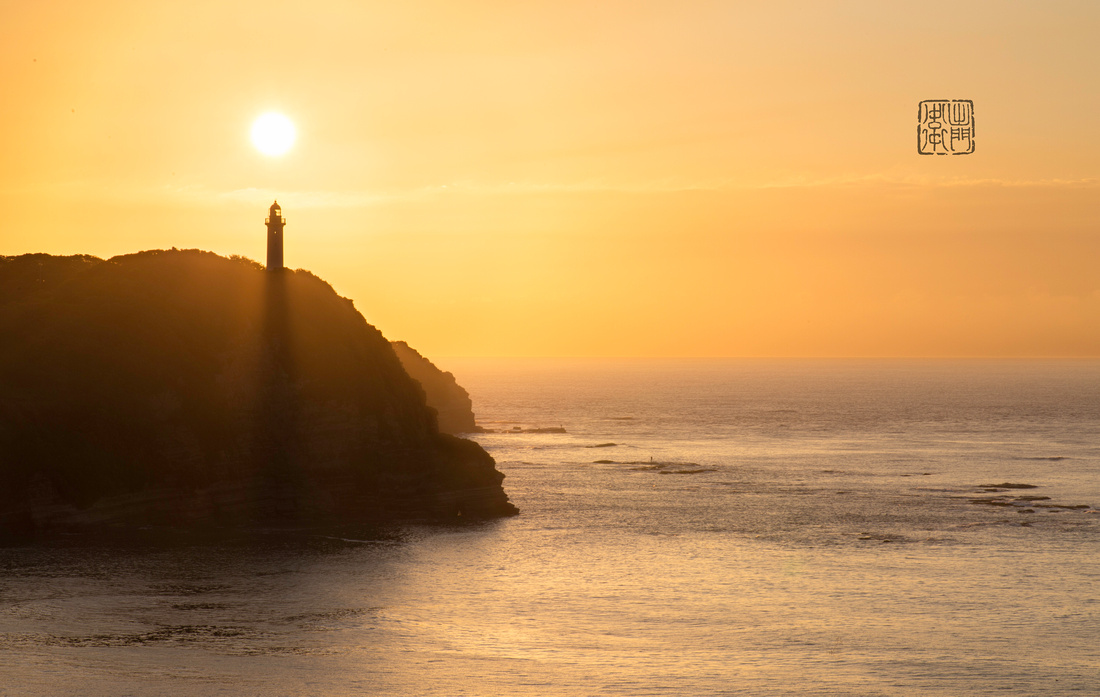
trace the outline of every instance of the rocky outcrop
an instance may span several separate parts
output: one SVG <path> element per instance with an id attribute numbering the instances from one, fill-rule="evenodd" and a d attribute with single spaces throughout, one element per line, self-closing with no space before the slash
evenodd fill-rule
<path id="1" fill-rule="evenodd" d="M 268 272 L 254 262 L 193 250 L 144 252 L 103 261 L 90 257 L 0 256 L 0 394 L 0 534 L 118 525 L 309 526 L 415 517 L 452 519 L 514 514 L 492 458 L 476 444 L 440 433 L 420 386 L 406 374 L 388 341 L 325 282 L 305 271 Z"/>
<path id="2" fill-rule="evenodd" d="M 443 432 L 453 434 L 480 432 L 476 425 L 470 397 L 467 391 L 458 384 L 453 374 L 442 370 L 403 341 L 390 342 L 398 358 L 407 373 L 421 385 L 426 395 L 427 404 L 437 411 L 439 429 Z"/>

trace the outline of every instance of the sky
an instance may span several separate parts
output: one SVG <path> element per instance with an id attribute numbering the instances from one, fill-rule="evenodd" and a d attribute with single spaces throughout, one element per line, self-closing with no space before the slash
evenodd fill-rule
<path id="1" fill-rule="evenodd" d="M 427 356 L 1100 356 L 1100 2 L 1060 1 L 593 2 L 207 2 L 0 0 L 0 253 L 90 254 L 101 257 L 176 246 L 265 259 L 267 207 L 277 198 L 287 219 L 285 263 L 325 278 L 390 339 L 407 341 Z M 918 102 L 931 99 L 973 99 L 975 150 L 968 155 L 924 156 L 917 153 Z M 266 157 L 248 140 L 252 121 L 271 110 L 293 119 L 299 136 L 287 155 Z"/>

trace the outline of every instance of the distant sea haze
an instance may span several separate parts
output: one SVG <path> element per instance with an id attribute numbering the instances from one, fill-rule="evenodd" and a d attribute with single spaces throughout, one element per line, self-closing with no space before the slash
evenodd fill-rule
<path id="1" fill-rule="evenodd" d="M 3 683 L 22 695 L 59 694 L 79 684 L 82 694 L 753 695 L 983 695 L 1092 694 L 1100 683 L 1100 607 L 1097 596 L 1100 556 L 1100 361 L 806 361 L 784 360 L 486 361 L 435 361 L 469 391 L 483 432 L 472 436 L 495 457 L 520 516 L 465 526 L 400 526 L 371 539 L 319 539 L 183 548 L 11 548 L 0 550 L 4 572 L 0 625 Z M 534 432 L 561 425 L 566 433 Z"/>

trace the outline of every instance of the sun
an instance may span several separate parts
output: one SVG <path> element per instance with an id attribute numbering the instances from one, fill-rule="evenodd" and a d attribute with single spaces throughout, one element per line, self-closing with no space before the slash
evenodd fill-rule
<path id="1" fill-rule="evenodd" d="M 282 114 L 271 112 L 263 114 L 256 119 L 252 126 L 251 133 L 251 140 L 258 150 L 267 156 L 280 156 L 287 152 L 293 144 L 296 138 L 296 130 L 292 121 Z"/>

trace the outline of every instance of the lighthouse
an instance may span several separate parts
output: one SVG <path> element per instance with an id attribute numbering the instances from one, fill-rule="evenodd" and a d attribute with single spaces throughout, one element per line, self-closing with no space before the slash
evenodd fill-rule
<path id="1" fill-rule="evenodd" d="M 283 231 L 286 220 L 282 217 L 280 205 L 275 201 L 270 208 L 269 215 L 265 222 L 267 226 L 267 263 L 266 267 L 268 271 L 278 271 L 283 269 Z"/>

